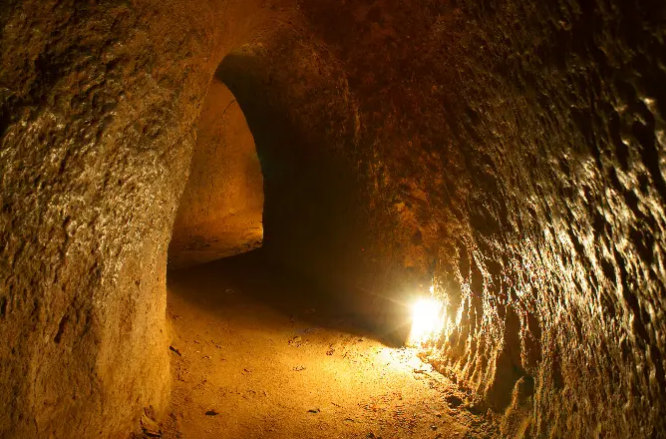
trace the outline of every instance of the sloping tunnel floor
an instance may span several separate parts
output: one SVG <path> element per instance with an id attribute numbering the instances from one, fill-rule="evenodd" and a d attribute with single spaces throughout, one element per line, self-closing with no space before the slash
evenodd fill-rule
<path id="1" fill-rule="evenodd" d="M 146 435 L 168 438 L 384 438 L 481 438 L 498 436 L 492 422 L 477 410 L 453 383 L 420 360 L 413 349 L 386 346 L 353 322 L 353 318 L 321 299 L 295 280 L 265 266 L 252 256 L 232 258 L 169 274 L 168 311 L 173 330 L 171 347 L 173 390 L 167 421 L 161 426 L 146 425 Z"/>

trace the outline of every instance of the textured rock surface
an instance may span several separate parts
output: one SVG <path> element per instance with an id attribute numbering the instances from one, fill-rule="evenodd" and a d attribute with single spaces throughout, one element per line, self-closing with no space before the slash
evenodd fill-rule
<path id="1" fill-rule="evenodd" d="M 165 284 L 167 249 L 178 198 L 184 186 L 194 135 L 194 125 L 208 85 L 225 52 L 255 31 L 264 16 L 257 2 L 239 2 L 113 1 L 101 2 L 8 0 L 0 4 L 0 262 L 0 437 L 21 438 L 122 438 L 137 427 L 144 408 L 151 407 L 157 414 L 164 405 L 169 391 L 165 310 Z"/>
<path id="2" fill-rule="evenodd" d="M 197 115 L 215 68 L 229 48 L 238 48 L 223 63 L 218 74 L 240 100 L 264 163 L 266 252 L 274 259 L 302 270 L 338 292 L 401 298 L 435 284 L 437 294 L 448 300 L 452 324 L 428 356 L 442 371 L 485 399 L 485 404 L 500 415 L 503 431 L 516 437 L 528 430 L 532 437 L 659 437 L 666 434 L 666 349 L 664 123 L 666 111 L 666 15 L 662 1 L 559 0 L 555 1 L 365 1 L 301 0 L 290 16 L 268 3 L 253 13 L 254 3 L 105 2 L 13 1 L 0 4 L 1 191 L 0 242 L 0 432 L 18 437 L 108 437 L 129 429 L 145 405 L 159 406 L 164 396 L 164 272 L 169 232 L 184 183 Z"/>
<path id="3" fill-rule="evenodd" d="M 220 80 L 214 80 L 211 84 L 197 124 L 197 143 L 195 147 L 187 185 L 180 201 L 169 247 L 169 268 L 180 268 L 246 252 L 260 246 L 263 238 L 262 213 L 263 209 L 263 182 L 260 165 L 252 136 L 242 111 L 229 89 Z"/>

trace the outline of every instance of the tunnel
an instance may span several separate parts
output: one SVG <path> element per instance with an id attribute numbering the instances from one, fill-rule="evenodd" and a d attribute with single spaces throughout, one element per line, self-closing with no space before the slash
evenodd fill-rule
<path id="1" fill-rule="evenodd" d="M 0 4 L 0 438 L 202 438 L 666 438 L 666 158 L 666 3 L 654 0 L 471 1 L 467 0 L 107 0 L 3 0 Z"/>

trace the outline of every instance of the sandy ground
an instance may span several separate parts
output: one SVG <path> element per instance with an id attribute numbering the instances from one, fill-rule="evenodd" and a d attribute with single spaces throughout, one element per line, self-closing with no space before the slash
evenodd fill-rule
<path id="1" fill-rule="evenodd" d="M 304 287 L 295 288 L 265 271 L 223 261 L 192 269 L 171 273 L 169 279 L 169 312 L 173 327 L 173 339 L 171 347 L 174 388 L 168 421 L 152 433 L 157 437 L 197 439 L 218 438 L 461 438 L 494 437 L 494 430 L 483 418 L 470 412 L 465 397 L 452 383 L 419 360 L 414 349 L 388 347 L 350 325 L 343 312 L 330 308 Z"/>

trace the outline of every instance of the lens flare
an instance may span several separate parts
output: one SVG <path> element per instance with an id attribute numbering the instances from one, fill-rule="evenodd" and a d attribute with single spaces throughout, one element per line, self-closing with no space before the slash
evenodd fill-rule
<path id="1" fill-rule="evenodd" d="M 412 325 L 410 334 L 408 344 L 412 346 L 418 346 L 430 341 L 434 341 L 439 338 L 444 328 L 445 322 L 445 308 L 442 301 L 431 297 L 429 298 L 421 298 L 415 301 L 412 307 Z"/>

